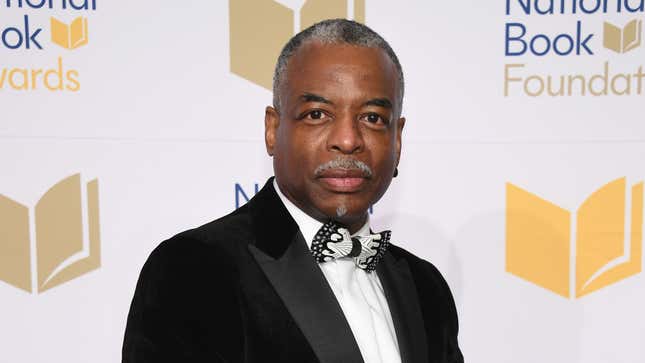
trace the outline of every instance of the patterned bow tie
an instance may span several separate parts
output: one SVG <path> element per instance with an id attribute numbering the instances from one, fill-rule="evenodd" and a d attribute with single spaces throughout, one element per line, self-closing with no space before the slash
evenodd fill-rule
<path id="1" fill-rule="evenodd" d="M 378 262 L 382 259 L 390 242 L 391 231 L 385 231 L 375 234 L 351 237 L 348 229 L 333 221 L 329 221 L 323 225 L 314 237 L 311 247 L 311 251 L 316 261 L 320 263 L 343 257 L 352 257 L 358 267 L 368 272 L 374 271 Z"/>

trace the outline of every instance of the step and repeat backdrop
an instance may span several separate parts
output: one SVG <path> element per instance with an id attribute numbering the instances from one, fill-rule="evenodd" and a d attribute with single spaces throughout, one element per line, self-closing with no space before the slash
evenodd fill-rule
<path id="1" fill-rule="evenodd" d="M 155 245 L 178 232 L 205 223 L 242 206 L 272 174 L 271 160 L 265 153 L 263 137 L 263 108 L 271 102 L 271 72 L 281 46 L 298 30 L 324 18 L 344 17 L 363 22 L 380 32 L 398 53 L 406 75 L 405 127 L 400 173 L 384 198 L 372 208 L 374 228 L 392 228 L 394 242 L 439 266 L 453 290 L 460 315 L 460 343 L 468 362 L 499 363 L 645 363 L 645 276 L 643 272 L 643 181 L 645 177 L 645 46 L 642 42 L 645 0 L 496 0 L 492 1 L 262 0 L 195 1 L 1 0 L 0 5 L 0 362 L 106 363 L 119 361 L 126 317 L 140 268 Z"/>

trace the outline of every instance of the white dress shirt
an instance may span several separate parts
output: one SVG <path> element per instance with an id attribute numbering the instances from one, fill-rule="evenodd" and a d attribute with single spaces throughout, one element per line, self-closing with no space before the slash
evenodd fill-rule
<path id="1" fill-rule="evenodd" d="M 346 257 L 318 264 L 319 265 L 343 311 L 346 319 L 351 329 L 365 363 L 401 363 L 400 355 L 395 331 L 388 304 L 384 295 L 383 288 L 375 270 L 369 274 L 355 265 L 353 258 Z M 274 179 L 273 186 L 281 200 L 298 226 L 309 248 L 317 231 L 321 228 L 323 224 L 306 214 L 285 197 Z M 355 234 L 370 234 L 369 219 Z"/>

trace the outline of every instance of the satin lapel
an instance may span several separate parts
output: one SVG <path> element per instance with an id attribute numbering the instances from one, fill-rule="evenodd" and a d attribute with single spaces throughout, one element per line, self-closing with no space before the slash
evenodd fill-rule
<path id="1" fill-rule="evenodd" d="M 346 362 L 363 362 L 359 349 L 350 328 L 336 299 L 324 276 L 312 257 L 300 232 L 297 232 L 285 254 L 277 260 L 266 254 L 253 245 L 249 245 L 249 250 L 255 258 L 292 316 L 311 345 L 313 350 L 321 363 Z"/>
<path id="2" fill-rule="evenodd" d="M 352 362 L 363 362 L 360 351 L 340 306 L 320 269 L 310 253 L 297 225 L 273 189 L 271 177 L 265 185 L 248 203 L 252 217 L 255 239 L 254 243 L 249 245 L 249 249 L 306 338 L 321 363 Z"/>
<path id="3" fill-rule="evenodd" d="M 377 267 L 377 273 L 382 284 L 392 317 L 397 337 L 402 363 L 428 363 L 428 349 L 425 329 L 416 288 L 409 266 L 404 259 L 396 260 L 388 252 Z"/>

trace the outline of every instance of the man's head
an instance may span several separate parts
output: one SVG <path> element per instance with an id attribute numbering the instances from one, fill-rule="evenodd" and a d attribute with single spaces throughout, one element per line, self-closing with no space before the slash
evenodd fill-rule
<path id="1" fill-rule="evenodd" d="M 353 232 L 364 223 L 367 209 L 381 197 L 389 185 L 399 161 L 401 146 L 401 135 L 405 120 L 401 116 L 403 89 L 403 75 L 397 57 L 387 43 L 377 34 L 365 26 L 352 21 L 337 19 L 315 24 L 292 38 L 280 54 L 274 76 L 274 106 L 265 110 L 265 139 L 268 153 L 272 155 L 276 179 L 283 193 L 295 204 L 311 216 L 321 221 L 331 218 L 348 225 Z"/>

